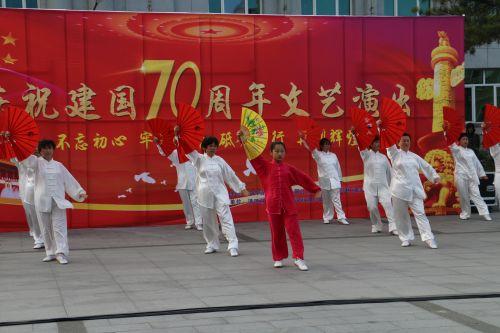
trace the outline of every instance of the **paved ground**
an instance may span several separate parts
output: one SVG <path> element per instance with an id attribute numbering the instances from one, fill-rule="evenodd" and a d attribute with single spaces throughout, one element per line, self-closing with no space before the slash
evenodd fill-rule
<path id="1" fill-rule="evenodd" d="M 428 249 L 418 239 L 411 248 L 401 248 L 398 238 L 385 234 L 371 235 L 368 220 L 353 220 L 351 226 L 325 225 L 315 220 L 302 223 L 309 272 L 299 272 L 289 261 L 284 269 L 272 269 L 268 226 L 264 223 L 246 223 L 237 225 L 240 241 L 240 256 L 232 259 L 224 252 L 211 255 L 203 255 L 204 245 L 200 231 L 184 231 L 182 226 L 70 230 L 71 263 L 66 266 L 41 262 L 44 253 L 32 251 L 30 240 L 22 233 L 0 234 L 0 332 L 299 332 L 430 332 L 500 332 L 500 214 L 493 214 L 494 222 L 486 222 L 476 219 L 460 223 L 453 217 L 430 218 L 440 247 L 437 251 Z"/>

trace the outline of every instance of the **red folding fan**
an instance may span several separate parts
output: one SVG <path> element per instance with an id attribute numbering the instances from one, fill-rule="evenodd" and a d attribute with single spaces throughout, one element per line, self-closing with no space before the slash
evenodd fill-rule
<path id="1" fill-rule="evenodd" d="M 39 141 L 40 133 L 38 128 L 33 118 L 31 118 L 29 114 L 20 108 L 10 106 L 8 107 L 3 107 L 0 112 L 0 132 L 8 132 L 10 136 L 6 137 L 4 134 L 1 145 L 5 147 L 0 148 L 2 154 L 6 154 L 6 157 L 13 154 L 18 160 L 21 161 L 30 156 L 35 150 Z"/>
<path id="2" fill-rule="evenodd" d="M 323 136 L 324 129 L 318 126 L 316 122 L 309 117 L 296 117 L 294 119 L 297 132 L 299 132 L 303 135 L 305 140 L 309 146 L 313 149 L 319 145 L 319 142 Z"/>
<path id="3" fill-rule="evenodd" d="M 178 151 L 179 161 L 182 163 L 188 161 L 185 153 L 190 153 L 189 149 L 193 150 L 198 148 L 204 136 L 205 126 L 202 116 L 199 111 L 198 111 L 190 105 L 179 103 L 177 106 L 178 111 L 177 120 L 177 124 L 179 127 L 179 144 Z"/>
<path id="4" fill-rule="evenodd" d="M 360 149 L 363 150 L 369 147 L 375 138 L 378 133 L 376 123 L 374 118 L 364 110 L 356 107 L 351 107 L 350 111 L 352 123 L 355 131 L 356 140 Z"/>
<path id="5" fill-rule="evenodd" d="M 170 153 L 170 152 L 176 148 L 174 141 L 174 131 L 173 129 L 175 125 L 173 122 L 168 121 L 164 119 L 156 118 L 146 120 L 154 136 L 158 139 L 158 143 L 166 155 L 167 157 Z"/>
<path id="6" fill-rule="evenodd" d="M 16 156 L 11 146 L 10 143 L 4 135 L 4 134 L 5 133 L 0 130 L 0 160 L 7 160 L 7 161 Z M 1 117 L 1 113 L 0 111 L 0 115 Z"/>
<path id="7" fill-rule="evenodd" d="M 483 137 L 483 147 L 488 148 L 500 142 L 500 108 L 494 106 L 486 103 L 484 118 Z"/>
<path id="8" fill-rule="evenodd" d="M 464 132 L 465 119 L 463 114 L 460 115 L 456 110 L 450 107 L 444 106 L 443 109 L 443 129 L 446 134 L 446 140 L 448 145 L 450 145 L 458 140 L 459 135 Z"/>
<path id="9" fill-rule="evenodd" d="M 406 129 L 406 115 L 399 104 L 395 101 L 391 99 L 383 97 L 380 112 L 380 118 L 381 122 L 380 129 L 380 149 L 385 149 L 397 143 Z"/>

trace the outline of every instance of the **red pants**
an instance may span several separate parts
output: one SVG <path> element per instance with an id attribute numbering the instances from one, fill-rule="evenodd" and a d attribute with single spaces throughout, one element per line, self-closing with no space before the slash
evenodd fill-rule
<path id="1" fill-rule="evenodd" d="M 274 261 L 279 261 L 288 257 L 288 249 L 286 239 L 285 229 L 291 244 L 293 254 L 293 258 L 304 259 L 304 249 L 303 242 L 297 215 L 285 215 L 285 213 L 279 214 L 268 214 L 268 218 L 270 222 L 271 235 L 272 239 L 272 253 Z"/>

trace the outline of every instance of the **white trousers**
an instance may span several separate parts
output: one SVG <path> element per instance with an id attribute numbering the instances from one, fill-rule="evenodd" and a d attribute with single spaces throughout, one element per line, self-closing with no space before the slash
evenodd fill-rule
<path id="1" fill-rule="evenodd" d="M 44 244 L 44 241 L 37 215 L 34 205 L 24 202 L 23 201 L 23 206 L 29 228 L 30 235 L 33 237 L 35 245 L 36 244 Z"/>
<path id="2" fill-rule="evenodd" d="M 413 213 L 422 241 L 434 239 L 434 236 L 431 230 L 430 223 L 425 213 L 424 203 L 422 199 L 414 198 L 413 201 L 408 201 L 402 200 L 393 196 L 392 200 L 394 211 L 394 217 L 400 240 L 403 241 L 410 241 L 414 240 L 414 233 L 411 225 L 411 221 L 408 209 L 409 207 Z"/>
<path id="3" fill-rule="evenodd" d="M 333 189 L 327 190 L 321 189 L 321 193 L 323 205 L 323 220 L 328 221 L 332 220 L 334 216 L 334 208 L 337 215 L 337 219 L 342 219 L 346 217 L 344 212 L 342 208 L 342 205 L 340 197 L 340 189 Z"/>
<path id="4" fill-rule="evenodd" d="M 478 185 L 473 183 L 472 181 L 463 177 L 457 176 L 455 178 L 455 183 L 459 193 L 460 204 L 462 213 L 463 214 L 471 215 L 471 208 L 470 201 L 473 201 L 480 215 L 484 216 L 485 215 L 489 214 L 488 207 L 483 199 L 480 194 Z"/>
<path id="5" fill-rule="evenodd" d="M 61 253 L 68 256 L 69 252 L 67 230 L 67 223 L 66 210 L 58 208 L 54 201 L 52 203 L 52 211 L 48 213 L 36 211 L 41 226 L 41 230 L 44 237 L 46 254 L 49 255 L 55 255 Z"/>
<path id="6" fill-rule="evenodd" d="M 393 208 L 389 191 L 379 192 L 379 195 L 377 196 L 364 192 L 368 210 L 370 215 L 370 219 L 373 225 L 378 231 L 382 231 L 382 224 L 378 204 L 380 202 L 386 214 L 389 224 L 389 232 L 397 230 L 396 225 L 394 219 L 394 215 Z"/>
<path id="7" fill-rule="evenodd" d="M 203 223 L 203 234 L 207 244 L 207 248 L 209 247 L 218 250 L 220 246 L 219 235 L 219 227 L 217 221 L 218 216 L 222 229 L 222 232 L 229 243 L 228 245 L 228 249 L 238 249 L 238 241 L 235 230 L 233 219 L 229 205 L 222 203 L 215 199 L 215 208 L 207 208 L 200 205 L 200 207 Z"/>
<path id="8" fill-rule="evenodd" d="M 178 192 L 180 196 L 183 206 L 183 211 L 186 218 L 186 224 L 190 226 L 194 225 L 202 227 L 202 219 L 199 205 L 197 199 L 196 191 L 194 190 L 179 189 Z"/>

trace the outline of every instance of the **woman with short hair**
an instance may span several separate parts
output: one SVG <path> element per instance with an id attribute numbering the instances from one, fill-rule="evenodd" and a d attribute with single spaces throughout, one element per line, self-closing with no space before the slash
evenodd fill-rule
<path id="1" fill-rule="evenodd" d="M 222 227 L 222 231 L 228 242 L 228 248 L 229 254 L 233 257 L 238 256 L 238 241 L 230 208 L 230 203 L 229 194 L 226 187 L 226 183 L 234 192 L 243 194 L 245 196 L 249 195 L 244 183 L 238 178 L 233 170 L 222 157 L 215 155 L 219 145 L 218 139 L 213 136 L 206 136 L 200 145 L 204 152 L 202 155 L 193 147 L 186 147 L 186 151 L 192 151 L 187 155 L 197 170 L 196 185 L 196 189 L 197 199 L 200 209 L 203 222 L 203 234 L 207 244 L 204 254 L 210 254 L 219 250 L 220 245 L 219 238 L 219 228 L 217 222 L 218 217 Z M 178 132 L 177 126 L 174 132 Z"/>
<path id="2" fill-rule="evenodd" d="M 414 239 L 414 234 L 411 225 L 411 221 L 408 208 L 412 211 L 422 240 L 427 244 L 429 248 L 437 249 L 437 245 L 433 234 L 431 230 L 430 223 L 425 213 L 424 200 L 426 196 L 418 171 L 422 170 L 427 179 L 435 183 L 439 181 L 440 177 L 430 164 L 416 154 L 410 151 L 411 139 L 409 133 L 404 133 L 401 137 L 399 143 L 399 150 L 395 144 L 387 148 L 388 156 L 392 163 L 392 177 L 390 189 L 394 211 L 394 217 L 401 242 L 401 247 L 408 247 Z"/>

